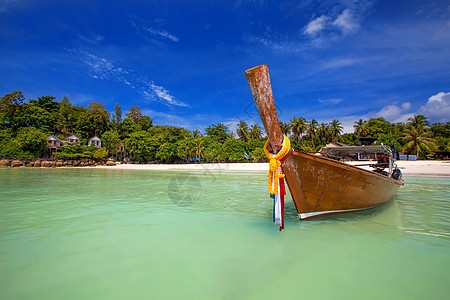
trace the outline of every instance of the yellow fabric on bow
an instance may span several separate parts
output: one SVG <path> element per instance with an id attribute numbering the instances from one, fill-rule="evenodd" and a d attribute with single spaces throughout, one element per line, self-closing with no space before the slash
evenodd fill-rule
<path id="1" fill-rule="evenodd" d="M 264 151 L 268 159 L 270 160 L 269 165 L 269 173 L 267 174 L 268 178 L 268 188 L 271 195 L 276 195 L 278 192 L 278 188 L 279 178 L 286 176 L 278 171 L 281 164 L 280 160 L 288 154 L 290 153 L 291 147 L 289 139 L 284 135 L 283 145 L 281 150 L 275 155 L 271 154 L 268 149 L 270 141 L 269 138 L 266 142 L 264 147 Z"/>

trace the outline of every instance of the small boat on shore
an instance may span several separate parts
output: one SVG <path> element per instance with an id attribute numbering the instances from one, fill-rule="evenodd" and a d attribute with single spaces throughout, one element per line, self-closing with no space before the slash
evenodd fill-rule
<path id="1" fill-rule="evenodd" d="M 400 186 L 404 184 L 401 178 L 401 172 L 395 166 L 392 153 L 387 146 L 377 146 L 325 147 L 316 155 L 292 149 L 282 160 L 282 172 L 288 186 L 300 219 L 307 220 L 334 214 L 363 210 L 381 205 L 393 199 Z M 274 102 L 268 68 L 266 64 L 245 71 L 246 76 L 261 118 L 268 136 L 271 149 L 274 154 L 284 148 L 284 137 L 281 130 Z M 341 160 L 350 156 L 374 154 L 379 155 L 381 159 L 374 166 L 374 170 L 368 170 L 352 165 L 347 164 Z"/>

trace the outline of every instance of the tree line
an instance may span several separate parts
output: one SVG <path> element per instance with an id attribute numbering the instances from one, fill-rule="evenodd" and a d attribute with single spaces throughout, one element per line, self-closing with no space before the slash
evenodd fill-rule
<path id="1" fill-rule="evenodd" d="M 244 121 L 238 122 L 236 132 L 231 132 L 223 122 L 206 127 L 203 135 L 199 130 L 189 131 L 183 128 L 160 125 L 154 125 L 150 117 L 143 114 L 138 106 L 131 106 L 124 115 L 121 107 L 117 102 L 111 114 L 101 102 L 93 101 L 85 107 L 73 105 L 66 95 L 58 102 L 54 96 L 44 96 L 26 101 L 21 91 L 14 91 L 0 98 L 0 157 L 33 158 L 49 155 L 46 138 L 52 134 L 62 140 L 73 133 L 83 139 L 81 145 L 69 145 L 61 147 L 62 152 L 57 152 L 56 156 L 101 158 L 116 155 L 119 145 L 123 144 L 130 159 L 141 163 L 152 162 L 171 163 L 203 160 L 208 162 L 227 161 L 257 161 L 265 158 L 263 147 L 265 139 L 262 129 L 256 124 L 250 126 Z M 404 151 L 410 154 L 416 154 L 423 159 L 432 154 L 431 150 L 437 149 L 450 151 L 450 122 L 430 124 L 425 116 L 416 115 L 405 123 L 392 124 L 381 118 L 356 121 L 354 127 L 354 133 L 343 133 L 342 123 L 337 120 L 327 123 L 319 123 L 314 119 L 309 121 L 301 117 L 295 117 L 288 122 L 279 122 L 283 133 L 290 137 L 294 148 L 310 152 L 317 151 L 329 142 L 339 142 L 349 145 L 359 145 L 358 137 L 371 136 L 379 137 L 378 143 L 396 147 L 397 151 Z M 87 139 L 95 135 L 102 138 L 102 148 L 86 147 Z"/>
<path id="2" fill-rule="evenodd" d="M 342 134 L 343 130 L 342 124 L 337 120 L 333 120 L 329 123 L 318 123 L 315 119 L 308 121 L 301 117 L 295 117 L 289 122 L 280 122 L 283 133 L 292 137 L 295 148 L 308 152 L 318 151 L 322 147 L 330 142 L 339 142 L 350 146 L 359 145 L 359 137 L 378 137 L 376 144 L 380 144 L 387 145 L 399 152 L 416 155 L 421 159 L 434 158 L 433 150 L 438 150 L 450 152 L 450 122 L 430 124 L 426 116 L 420 115 L 414 115 L 405 122 L 390 123 L 381 117 L 366 120 L 360 119 L 353 124 L 354 132 Z"/>

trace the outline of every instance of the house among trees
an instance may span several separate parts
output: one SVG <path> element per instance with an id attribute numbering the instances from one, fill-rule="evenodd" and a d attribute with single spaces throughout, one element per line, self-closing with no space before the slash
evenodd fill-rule
<path id="1" fill-rule="evenodd" d="M 94 144 L 95 147 L 100 148 L 101 146 L 101 139 L 99 138 L 95 135 L 95 136 L 89 139 L 88 142 L 88 146 L 91 146 L 91 144 Z"/>
<path id="2" fill-rule="evenodd" d="M 66 138 L 66 141 L 68 144 L 79 143 L 81 142 L 81 139 L 77 136 L 74 134 L 72 134 L 72 135 Z"/>
<path id="3" fill-rule="evenodd" d="M 50 152 L 53 148 L 56 151 L 59 149 L 57 148 L 63 145 L 63 143 L 59 138 L 54 135 L 51 135 L 45 139 L 48 141 L 48 147 L 50 150 Z"/>

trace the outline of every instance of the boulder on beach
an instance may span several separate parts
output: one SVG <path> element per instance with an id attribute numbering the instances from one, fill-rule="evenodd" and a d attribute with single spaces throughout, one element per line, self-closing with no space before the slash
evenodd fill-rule
<path id="1" fill-rule="evenodd" d="M 41 163 L 41 167 L 50 167 L 52 166 L 52 162 L 50 161 L 42 161 Z"/>
<path id="2" fill-rule="evenodd" d="M 63 166 L 63 162 L 61 161 L 57 161 L 55 164 L 56 167 L 62 167 Z"/>
<path id="3" fill-rule="evenodd" d="M 109 159 L 106 163 L 107 166 L 115 166 L 116 164 L 114 161 L 110 160 Z"/>
<path id="4" fill-rule="evenodd" d="M 34 167 L 34 162 L 27 162 L 25 165 L 25 167 Z"/>
<path id="5" fill-rule="evenodd" d="M 34 162 L 34 167 L 41 167 L 41 162 L 38 160 Z"/>
<path id="6" fill-rule="evenodd" d="M 11 162 L 11 167 L 19 167 L 23 166 L 23 163 L 22 162 L 18 160 L 15 160 Z"/>
<path id="7" fill-rule="evenodd" d="M 0 167 L 8 167 L 12 164 L 11 163 L 9 160 L 5 159 L 1 160 L 0 161 Z"/>

